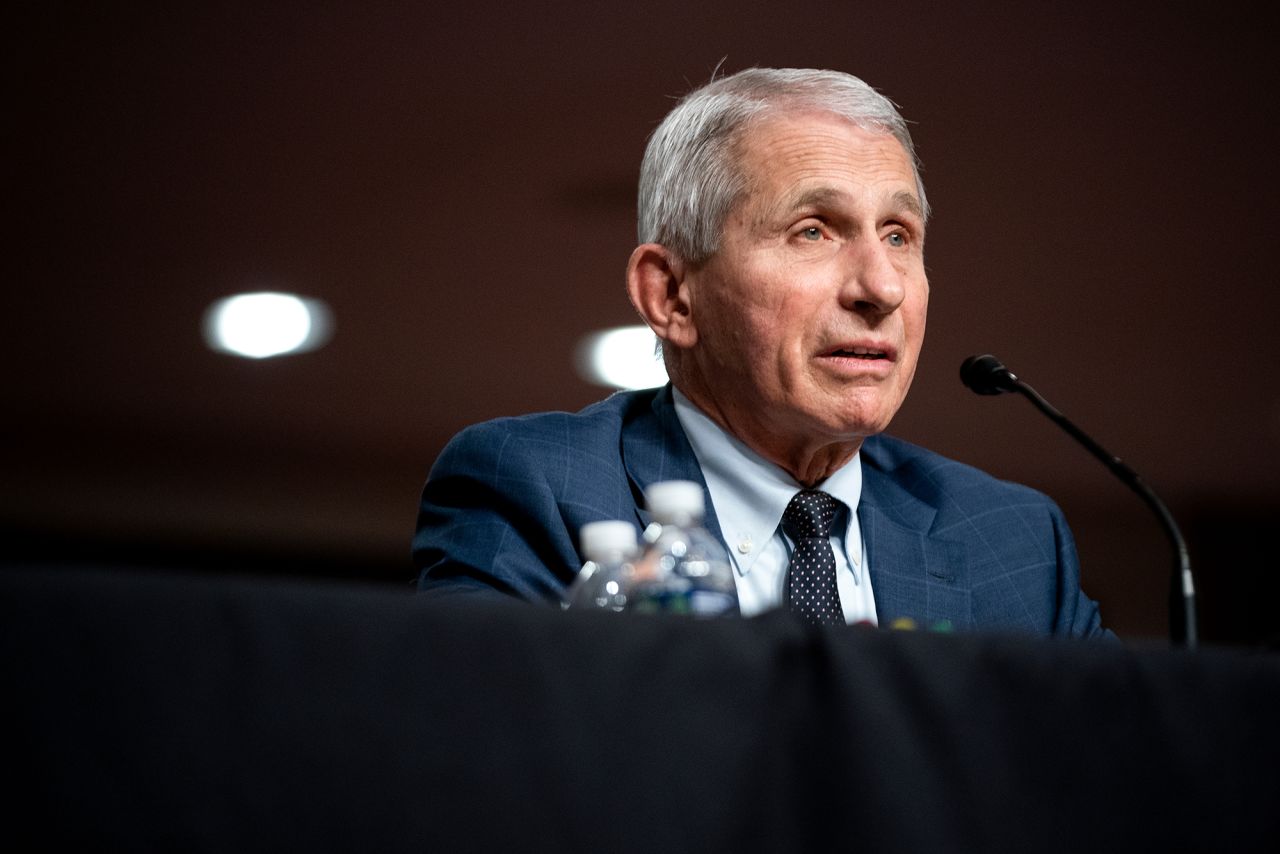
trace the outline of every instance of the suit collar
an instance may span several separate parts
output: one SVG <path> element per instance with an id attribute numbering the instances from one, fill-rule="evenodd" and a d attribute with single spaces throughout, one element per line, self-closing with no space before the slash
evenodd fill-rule
<path id="1" fill-rule="evenodd" d="M 706 492 L 706 484 L 694 453 L 676 415 L 670 384 L 654 393 L 649 406 L 637 405 L 625 418 L 621 434 L 621 455 L 631 486 L 637 509 L 637 518 L 642 529 L 646 528 L 652 520 L 644 506 L 643 490 L 653 483 L 668 480 L 689 480 L 700 484 Z M 709 495 L 705 500 L 707 509 L 704 527 L 723 542 L 723 537 Z"/>

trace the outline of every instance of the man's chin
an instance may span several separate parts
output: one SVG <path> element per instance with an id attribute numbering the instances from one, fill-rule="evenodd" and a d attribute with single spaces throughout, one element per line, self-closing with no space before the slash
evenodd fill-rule
<path id="1" fill-rule="evenodd" d="M 819 424 L 814 424 L 823 438 L 830 443 L 859 443 L 867 437 L 883 432 L 888 426 L 890 419 L 846 418 L 834 420 L 823 419 Z"/>
<path id="2" fill-rule="evenodd" d="M 897 407 L 889 408 L 881 400 L 874 403 L 854 401 L 845 401 L 844 405 L 835 407 L 828 413 L 818 414 L 819 420 L 826 423 L 832 434 L 851 439 L 860 439 L 880 433 L 887 429 L 897 411 Z"/>

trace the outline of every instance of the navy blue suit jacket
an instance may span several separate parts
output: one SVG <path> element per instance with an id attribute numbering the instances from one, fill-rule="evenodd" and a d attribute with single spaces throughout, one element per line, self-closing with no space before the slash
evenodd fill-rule
<path id="1" fill-rule="evenodd" d="M 558 602 L 584 560 L 577 547 L 578 532 L 586 522 L 604 519 L 632 520 L 641 531 L 649 522 L 642 495 L 649 483 L 676 478 L 706 483 L 680 423 L 668 388 L 617 394 L 576 413 L 551 412 L 490 421 L 464 429 L 443 449 L 424 487 L 413 550 L 422 592 L 437 594 L 494 590 L 527 600 Z M 875 435 L 862 444 L 863 490 L 857 513 L 866 544 L 878 618 L 883 625 L 903 616 L 927 625 L 946 619 L 959 629 L 1008 630 L 1060 636 L 1086 636 L 1102 633 L 1097 605 L 1081 592 L 1075 544 L 1058 507 L 1040 492 L 1003 481 L 900 440 Z M 707 527 L 723 539 L 709 499 Z"/>

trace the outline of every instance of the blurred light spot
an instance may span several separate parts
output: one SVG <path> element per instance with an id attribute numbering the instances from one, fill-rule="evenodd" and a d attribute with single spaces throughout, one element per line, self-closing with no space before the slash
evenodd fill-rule
<path id="1" fill-rule="evenodd" d="M 234 295 L 215 302 L 206 312 L 204 319 L 205 340 L 212 349 L 249 358 L 264 358 L 313 350 L 322 346 L 330 339 L 332 330 L 332 313 L 322 301 L 281 292 L 258 292 Z"/>
<path id="2" fill-rule="evenodd" d="M 637 389 L 657 387 L 666 383 L 668 378 L 660 355 L 656 354 L 656 335 L 646 326 L 630 326 L 606 330 L 588 335 L 579 343 L 576 354 L 577 368 L 582 377 L 591 383 L 623 389 Z"/>

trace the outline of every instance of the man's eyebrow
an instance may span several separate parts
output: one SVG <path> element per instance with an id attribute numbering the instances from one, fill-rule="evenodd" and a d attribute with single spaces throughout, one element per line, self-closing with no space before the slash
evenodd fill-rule
<path id="1" fill-rule="evenodd" d="M 912 193 L 905 191 L 900 191 L 894 195 L 893 201 L 896 207 L 900 209 L 904 209 L 919 218 L 923 220 L 924 216 L 922 207 L 918 199 Z"/>
<path id="2" fill-rule="evenodd" d="M 784 199 L 779 208 L 789 212 L 802 208 L 827 206 L 845 197 L 845 192 L 829 187 L 818 187 L 809 189 Z"/>
<path id="3" fill-rule="evenodd" d="M 789 213 L 802 208 L 819 208 L 832 205 L 846 198 L 847 194 L 840 190 L 830 187 L 818 187 L 805 190 L 785 198 L 774 210 L 778 213 Z M 904 189 L 892 195 L 891 203 L 894 209 L 908 212 L 919 218 L 924 219 L 922 206 L 914 194 Z"/>
<path id="4" fill-rule="evenodd" d="M 846 195 L 843 192 L 831 187 L 815 187 L 786 194 L 770 210 L 762 211 L 756 222 L 756 226 L 762 226 L 775 219 L 790 216 L 800 209 L 831 207 Z"/>

